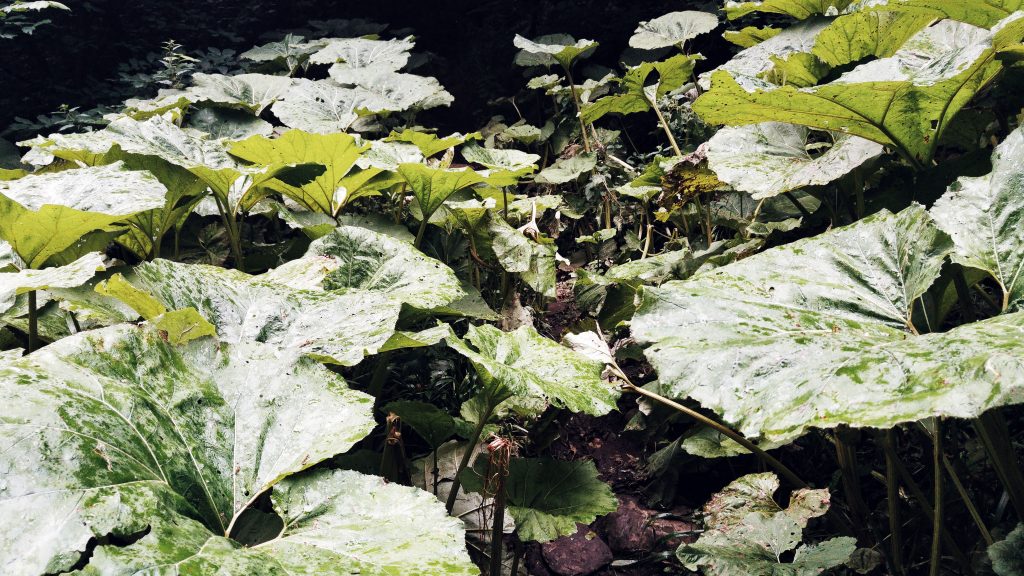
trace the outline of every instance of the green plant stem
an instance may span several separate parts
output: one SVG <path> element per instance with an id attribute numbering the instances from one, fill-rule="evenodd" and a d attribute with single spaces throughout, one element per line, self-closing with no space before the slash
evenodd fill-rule
<path id="1" fill-rule="evenodd" d="M 1001 413 L 996 410 L 990 410 L 973 421 L 974 426 L 992 464 L 997 476 L 1003 485 L 1016 512 L 1019 519 L 1024 520 L 1024 478 L 1018 465 L 1014 448 L 1009 439 L 1009 432 Z"/>
<path id="2" fill-rule="evenodd" d="M 683 155 L 674 137 L 666 120 L 656 102 L 649 98 L 648 101 L 656 115 L 663 130 L 666 135 L 673 150 L 676 156 L 681 156 Z"/>
<path id="3" fill-rule="evenodd" d="M 967 283 L 962 266 L 955 263 L 953 273 L 953 281 L 960 305 L 961 310 L 965 321 L 969 323 L 977 321 L 978 317 L 974 304 L 970 297 L 970 288 Z"/>
<path id="4" fill-rule="evenodd" d="M 741 435 L 728 427 L 698 412 L 660 395 L 636 386 L 629 382 L 618 368 L 614 367 L 619 377 L 624 381 L 624 388 L 668 406 L 717 431 L 739 444 L 758 457 L 767 465 L 775 470 L 794 486 L 800 488 L 809 488 L 808 484 L 801 479 L 789 468 Z"/>
<path id="5" fill-rule="evenodd" d="M 883 442 L 886 466 L 886 479 L 888 517 L 890 533 L 890 563 L 897 576 L 902 576 L 905 572 L 902 560 L 902 539 L 899 508 L 899 484 L 897 478 L 895 439 L 894 430 L 890 429 L 885 432 Z"/>
<path id="6" fill-rule="evenodd" d="M 38 322 L 37 299 L 36 290 L 28 291 L 28 352 L 30 353 L 38 348 Z"/>
<path id="7" fill-rule="evenodd" d="M 581 109 L 579 98 L 575 88 L 574 80 L 568 67 L 564 68 L 570 88 L 571 98 L 575 107 L 577 118 L 580 126 L 582 139 L 585 152 L 589 153 L 593 151 L 590 143 L 585 124 L 582 118 Z"/>
<path id="8" fill-rule="evenodd" d="M 450 491 L 446 503 L 446 509 L 449 515 L 453 509 L 461 486 L 460 475 L 467 467 L 485 426 L 496 406 L 489 404 L 486 410 L 480 417 L 469 440 L 466 450 L 461 458 L 453 479 Z"/>
<path id="9" fill-rule="evenodd" d="M 949 457 L 943 454 L 943 464 L 955 487 L 977 527 L 983 539 L 990 547 L 994 542 L 990 532 L 985 524 L 981 515 L 962 482 Z"/>
<path id="10" fill-rule="evenodd" d="M 422 243 L 429 221 L 429 215 L 423 214 L 423 218 L 417 232 L 414 243 L 415 248 L 419 249 Z"/>
<path id="11" fill-rule="evenodd" d="M 929 576 L 939 576 L 942 545 L 943 519 L 944 512 L 943 505 L 942 436 L 941 419 L 937 417 L 934 421 L 934 433 L 932 438 L 933 450 L 933 469 L 934 485 L 933 524 Z"/>
<path id="12" fill-rule="evenodd" d="M 855 449 L 858 438 L 857 432 L 841 425 L 836 431 L 834 437 L 837 459 L 841 471 L 842 481 L 845 496 L 850 509 L 853 513 L 854 526 L 859 540 L 866 543 L 868 535 L 865 529 L 867 525 L 866 521 L 870 514 L 864 500 L 857 467 L 857 461 Z"/>
<path id="13" fill-rule="evenodd" d="M 491 538 L 489 572 L 489 576 L 501 576 L 502 572 L 503 538 L 504 517 L 506 505 L 505 476 L 505 470 L 498 471 L 498 486 L 494 498 L 494 513 L 492 527 Z"/>
<path id="14" fill-rule="evenodd" d="M 929 500 L 900 460 L 892 445 L 884 445 L 887 455 L 891 460 L 903 484 L 913 499 L 917 502 L 928 521 L 934 523 L 933 503 Z M 945 528 L 941 526 L 942 541 L 947 551 L 953 555 L 959 564 L 964 574 L 973 574 L 974 572 L 968 559 L 960 549 L 956 542 Z"/>

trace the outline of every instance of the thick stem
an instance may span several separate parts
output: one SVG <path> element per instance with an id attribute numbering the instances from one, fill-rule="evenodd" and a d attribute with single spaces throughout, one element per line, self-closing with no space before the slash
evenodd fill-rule
<path id="1" fill-rule="evenodd" d="M 384 384 L 387 380 L 389 370 L 390 358 L 393 351 L 386 351 L 377 356 L 378 362 L 374 369 L 367 392 L 376 398 L 374 402 L 375 407 L 380 405 L 381 398 Z"/>
<path id="2" fill-rule="evenodd" d="M 419 227 L 414 243 L 414 247 L 419 249 L 422 243 L 429 221 L 430 216 L 426 214 L 422 214 L 423 218 Z"/>
<path id="3" fill-rule="evenodd" d="M 929 576 L 938 576 L 942 549 L 943 513 L 943 494 L 942 437 L 941 420 L 935 417 L 934 424 L 934 432 L 932 440 L 933 448 L 934 503 L 933 508 L 933 525 Z"/>
<path id="4" fill-rule="evenodd" d="M 857 432 L 841 425 L 836 431 L 834 438 L 838 463 L 841 471 L 842 483 L 846 500 L 853 514 L 854 526 L 859 540 L 867 542 L 868 533 L 865 527 L 870 513 L 863 499 L 859 476 L 855 449 L 858 438 Z"/>
<path id="5" fill-rule="evenodd" d="M 446 502 L 446 511 L 451 515 L 453 509 L 461 486 L 460 475 L 467 467 L 482 433 L 483 429 L 490 417 L 494 409 L 494 405 L 489 405 L 480 418 L 470 438 L 465 451 L 461 459 L 452 481 L 451 489 Z"/>
<path id="6" fill-rule="evenodd" d="M 990 410 L 974 420 L 974 426 L 992 464 L 993 468 L 1004 487 L 1015 510 L 1019 519 L 1024 519 L 1024 478 L 1018 465 L 1015 449 L 1009 439 L 1009 431 L 1001 414 L 995 410 Z"/>
<path id="7" fill-rule="evenodd" d="M 928 521 L 934 523 L 934 516 L 932 504 L 918 485 L 910 473 L 898 458 L 892 446 L 886 445 L 887 459 L 890 458 L 903 484 L 913 499 L 917 502 Z M 960 565 L 963 574 L 974 574 L 969 560 L 946 529 L 940 525 L 942 541 L 947 551 L 951 553 Z"/>
<path id="8" fill-rule="evenodd" d="M 629 390 L 668 406 L 721 433 L 739 444 L 758 457 L 766 464 L 775 470 L 794 486 L 800 488 L 809 488 L 808 484 L 801 479 L 789 468 L 741 435 L 728 427 L 702 414 L 665 397 L 628 383 L 621 371 L 616 368 L 619 377 L 626 381 L 624 387 Z"/>
<path id="9" fill-rule="evenodd" d="M 498 484 L 494 499 L 494 512 L 491 536 L 489 576 L 501 576 L 502 572 L 501 568 L 503 555 L 503 548 L 504 518 L 506 503 L 505 478 L 504 471 L 499 471 L 498 476 Z"/>
<path id="10" fill-rule="evenodd" d="M 883 443 L 886 465 L 886 479 L 888 514 L 890 533 L 890 561 L 895 573 L 899 576 L 905 573 L 902 560 L 902 540 L 899 507 L 899 483 L 897 477 L 895 441 L 895 432 L 891 429 L 885 432 Z"/>
<path id="11" fill-rule="evenodd" d="M 656 115 L 663 130 L 667 137 L 675 155 L 679 156 L 683 155 L 672 133 L 668 124 L 656 102 L 652 99 L 648 99 L 648 101 Z"/>
<path id="12" fill-rule="evenodd" d="M 30 353 L 38 348 L 38 322 L 37 299 L 36 290 L 28 291 L 28 352 Z"/>

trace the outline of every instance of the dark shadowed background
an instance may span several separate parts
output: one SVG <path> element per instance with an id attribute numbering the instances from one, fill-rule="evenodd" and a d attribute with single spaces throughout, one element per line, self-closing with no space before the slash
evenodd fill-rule
<path id="1" fill-rule="evenodd" d="M 19 116 L 31 119 L 57 110 L 61 105 L 86 109 L 103 104 L 115 104 L 132 95 L 151 96 L 156 87 L 133 88 L 130 75 L 156 71 L 162 44 L 170 38 L 183 45 L 182 51 L 197 57 L 209 56 L 209 49 L 243 51 L 256 44 L 280 39 L 286 29 L 304 26 L 308 21 L 338 18 L 366 18 L 390 24 L 390 30 L 409 28 L 417 38 L 417 50 L 434 56 L 422 72 L 436 76 L 455 97 L 453 107 L 432 112 L 423 120 L 443 130 L 475 130 L 495 113 L 509 113 L 508 105 L 492 104 L 494 99 L 515 94 L 525 83 L 521 70 L 513 65 L 513 36 L 518 33 L 530 37 L 559 31 L 602 42 L 592 61 L 614 68 L 637 23 L 672 11 L 688 9 L 714 9 L 714 2 L 654 0 L 607 1 L 595 0 L 447 0 L 425 1 L 383 0 L 368 1 L 320 0 L 117 0 L 87 1 L 65 0 L 72 12 L 49 11 L 44 14 L 53 22 L 30 35 L 0 42 L 0 134 Z M 6 134 L 8 138 L 26 137 L 25 127 Z"/>

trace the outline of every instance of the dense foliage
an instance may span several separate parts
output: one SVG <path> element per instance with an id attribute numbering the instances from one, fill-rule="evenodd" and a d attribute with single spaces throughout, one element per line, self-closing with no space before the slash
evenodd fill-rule
<path id="1" fill-rule="evenodd" d="M 0 145 L 0 568 L 2 574 L 502 574 L 537 573 L 870 574 L 1022 574 L 1024 483 L 1017 447 L 1024 431 L 1024 107 L 1024 4 L 989 0 L 767 0 L 726 3 L 723 13 L 681 10 L 638 23 L 617 70 L 591 63 L 600 42 L 561 34 L 507 37 L 528 80 L 522 92 L 501 101 L 512 112 L 452 134 L 422 126 L 425 112 L 452 105 L 454 96 L 426 69 L 414 35 L 363 19 L 317 21 L 240 52 L 221 52 L 219 69 L 170 40 L 130 100 L 83 114 L 15 122 Z M 578 549 L 631 511 L 637 493 L 652 511 L 629 537 L 651 529 L 657 537 L 587 568 L 558 561 L 561 545 L 581 559 L 601 557 Z M 63 3 L 0 3 L 0 42 L 19 42 Z M 721 32 L 740 49 L 722 62 L 693 51 L 694 42 Z M 610 463 L 596 457 L 597 429 L 625 442 Z M 700 507 L 676 530 L 655 527 L 682 503 Z"/>

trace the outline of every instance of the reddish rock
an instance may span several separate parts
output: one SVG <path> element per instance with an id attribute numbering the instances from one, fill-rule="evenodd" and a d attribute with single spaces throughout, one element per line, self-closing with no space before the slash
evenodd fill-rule
<path id="1" fill-rule="evenodd" d="M 615 552 L 627 554 L 651 550 L 655 539 L 653 527 L 647 525 L 648 512 L 639 507 L 635 496 L 624 495 L 619 497 L 620 505 L 616 511 L 608 515 L 604 521 L 604 527 L 609 547 Z"/>
<path id="2" fill-rule="evenodd" d="M 657 539 L 669 534 L 689 531 L 694 529 L 695 525 L 686 521 L 663 518 L 652 520 L 659 512 L 643 506 L 635 495 L 619 495 L 620 506 L 616 511 L 606 516 L 602 524 L 607 541 L 611 549 L 617 553 L 629 554 L 651 551 Z M 683 539 L 675 538 L 666 543 L 666 548 L 673 548 L 679 545 Z M 676 513 L 686 513 L 690 510 L 680 510 Z"/>
<path id="3" fill-rule="evenodd" d="M 541 547 L 543 557 L 549 569 L 560 576 L 582 576 L 595 572 L 609 563 L 613 560 L 612 551 L 602 539 L 586 525 L 578 524 L 576 534 L 545 543 Z"/>

